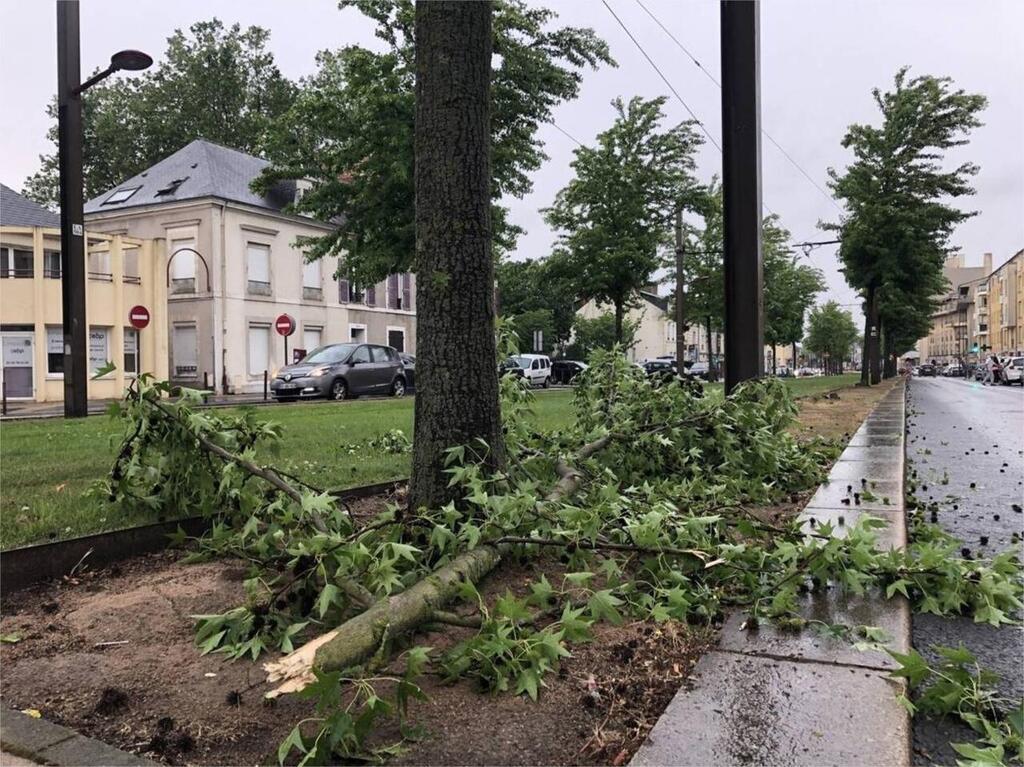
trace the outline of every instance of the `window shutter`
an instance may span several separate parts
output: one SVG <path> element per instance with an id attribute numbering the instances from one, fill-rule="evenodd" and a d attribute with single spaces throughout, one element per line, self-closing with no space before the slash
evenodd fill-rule
<path id="1" fill-rule="evenodd" d="M 387 309 L 395 309 L 399 308 L 399 276 L 395 274 L 387 276 Z"/>
<path id="2" fill-rule="evenodd" d="M 350 292 L 349 281 L 346 279 L 338 279 L 339 297 L 339 303 L 350 303 Z"/>
<path id="3" fill-rule="evenodd" d="M 371 307 L 376 305 L 376 285 L 372 285 L 366 288 L 365 301 L 366 305 Z"/>
<path id="4" fill-rule="evenodd" d="M 412 301 L 412 292 L 411 287 L 412 279 L 410 273 L 404 273 L 402 276 L 402 301 L 401 308 L 410 312 L 413 308 Z"/>

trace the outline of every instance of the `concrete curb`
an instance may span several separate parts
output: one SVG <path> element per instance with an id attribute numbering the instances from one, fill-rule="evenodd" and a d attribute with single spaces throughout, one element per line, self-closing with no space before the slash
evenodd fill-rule
<path id="1" fill-rule="evenodd" d="M 79 734 L 68 728 L 0 706 L 0 747 L 4 756 L 10 755 L 26 760 L 30 763 L 73 767 L 156 767 L 159 763 L 122 751 L 97 740 Z"/>
<path id="2" fill-rule="evenodd" d="M 911 729 L 909 715 L 895 697 L 905 686 L 887 675 L 894 661 L 884 652 L 859 652 L 845 640 L 826 637 L 808 630 L 799 633 L 783 632 L 766 625 L 753 632 L 740 629 L 744 616 L 735 613 L 726 621 L 718 647 L 699 659 L 690 686 L 678 692 L 630 763 L 642 767 L 657 765 L 791 765 L 851 767 L 878 765 L 901 767 L 911 764 Z M 890 522 L 879 534 L 880 544 L 902 549 L 906 543 L 903 483 L 905 459 L 905 382 L 901 381 L 879 400 L 801 516 L 807 525 L 831 521 L 839 537 L 864 513 Z M 892 638 L 887 646 L 901 653 L 910 650 L 910 607 L 903 598 L 888 600 L 878 593 L 859 597 L 831 592 L 808 594 L 800 609 L 805 618 L 832 623 L 879 626 Z"/>

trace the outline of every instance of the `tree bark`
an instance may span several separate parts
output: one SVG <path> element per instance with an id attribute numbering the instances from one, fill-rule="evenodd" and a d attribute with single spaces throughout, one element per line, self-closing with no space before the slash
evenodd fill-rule
<path id="1" fill-rule="evenodd" d="M 708 353 L 709 377 L 711 374 L 712 368 L 714 368 L 712 349 L 712 319 L 709 314 L 706 318 L 706 334 Z"/>
<path id="2" fill-rule="evenodd" d="M 775 376 L 777 371 L 776 356 L 776 348 L 774 343 L 771 348 L 771 371 L 770 375 Z"/>
<path id="3" fill-rule="evenodd" d="M 622 300 L 616 300 L 614 303 L 614 325 L 615 339 L 616 343 L 621 344 L 623 340 L 624 314 L 624 308 Z"/>
<path id="4" fill-rule="evenodd" d="M 874 286 L 869 284 L 865 297 L 865 316 L 864 335 L 862 349 L 861 374 L 860 384 L 866 386 L 872 384 L 872 359 L 876 356 L 873 351 L 877 337 L 872 337 L 872 329 L 874 324 L 875 304 L 876 299 Z"/>
<path id="5" fill-rule="evenodd" d="M 872 386 L 881 383 L 882 343 L 882 336 L 883 330 L 881 320 L 879 314 L 877 290 L 876 291 L 873 304 L 873 323 L 877 330 L 873 342 L 870 374 Z"/>
<path id="6" fill-rule="evenodd" d="M 416 43 L 415 210 L 417 285 L 417 385 L 410 507 L 439 506 L 452 499 L 444 464 L 446 449 L 483 439 L 490 447 L 489 462 L 495 469 L 503 464 L 496 355 L 491 207 L 490 110 L 490 80 L 492 49 L 492 5 L 490 1 L 464 2 L 438 0 L 416 3 L 415 30 Z"/>

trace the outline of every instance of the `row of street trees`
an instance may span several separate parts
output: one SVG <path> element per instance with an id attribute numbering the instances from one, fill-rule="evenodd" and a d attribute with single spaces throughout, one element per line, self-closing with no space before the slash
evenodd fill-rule
<path id="1" fill-rule="evenodd" d="M 843 310 L 835 301 L 828 301 L 822 305 L 812 308 L 809 315 L 807 334 L 804 340 L 804 350 L 810 355 L 816 356 L 823 361 L 827 373 L 834 374 L 842 373 L 845 360 L 849 359 L 852 349 L 860 337 L 850 312 Z"/>
<path id="2" fill-rule="evenodd" d="M 894 375 L 898 358 L 928 332 L 937 300 L 947 287 L 942 271 L 945 258 L 954 250 L 948 241 L 955 226 L 975 213 L 956 209 L 951 201 L 974 193 L 969 181 L 979 168 L 969 162 L 946 170 L 946 150 L 967 143 L 967 132 L 981 124 L 977 116 L 987 103 L 984 96 L 953 89 L 952 79 L 929 76 L 910 78 L 905 67 L 896 74 L 893 91 L 872 91 L 883 120 L 880 126 L 852 124 L 841 143 L 854 152 L 854 160 L 842 174 L 830 169 L 832 190 L 845 203 L 846 213 L 840 223 L 827 225 L 841 240 L 839 252 L 847 282 L 861 294 L 865 308 L 864 350 L 861 377 L 862 384 L 878 383 L 884 373 Z"/>

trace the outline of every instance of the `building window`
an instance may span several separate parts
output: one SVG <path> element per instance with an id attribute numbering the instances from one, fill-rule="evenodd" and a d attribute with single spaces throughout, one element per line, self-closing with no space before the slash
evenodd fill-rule
<path id="1" fill-rule="evenodd" d="M 107 365 L 110 360 L 109 351 L 109 343 L 110 329 L 105 327 L 94 327 L 89 328 L 89 371 L 92 376 L 100 369 Z"/>
<path id="2" fill-rule="evenodd" d="M 63 375 L 64 367 L 63 328 L 59 326 L 55 327 L 50 326 L 46 328 L 47 354 L 47 375 Z"/>
<path id="3" fill-rule="evenodd" d="M 109 250 L 95 250 L 88 253 L 88 276 L 90 280 L 112 282 L 113 278 L 111 267 L 111 258 Z"/>
<path id="4" fill-rule="evenodd" d="M 33 278 L 33 251 L 21 249 L 10 246 L 0 246 L 0 278 Z"/>
<path id="5" fill-rule="evenodd" d="M 317 348 L 322 344 L 322 327 L 314 327 L 306 326 L 303 332 L 303 346 L 308 354 Z"/>
<path id="6" fill-rule="evenodd" d="M 61 262 L 61 255 L 59 251 L 44 251 L 44 278 L 60 279 L 62 267 Z"/>
<path id="7" fill-rule="evenodd" d="M 366 288 L 365 295 L 365 301 L 366 305 L 372 307 L 376 306 L 376 285 L 371 285 Z"/>
<path id="8" fill-rule="evenodd" d="M 317 260 L 305 262 L 303 268 L 303 298 L 308 300 L 323 301 L 323 296 L 321 282 L 321 263 L 318 258 Z"/>
<path id="9" fill-rule="evenodd" d="M 110 205 L 124 202 L 131 198 L 142 186 L 136 186 L 136 187 L 120 189 L 112 193 L 102 204 L 105 205 Z"/>
<path id="10" fill-rule="evenodd" d="M 392 347 L 399 352 L 405 352 L 405 347 L 404 341 L 405 339 L 405 333 L 404 329 L 398 328 L 388 328 L 388 345 Z"/>
<path id="11" fill-rule="evenodd" d="M 401 297 L 401 304 L 399 308 L 408 311 L 412 311 L 413 307 L 412 290 L 412 277 L 411 273 L 403 273 L 401 277 L 401 284 L 402 288 Z"/>
<path id="12" fill-rule="evenodd" d="M 271 295 L 270 268 L 270 246 L 263 244 L 249 242 L 247 246 L 247 288 L 249 293 L 255 295 Z"/>
<path id="13" fill-rule="evenodd" d="M 389 309 L 400 309 L 400 298 L 399 275 L 393 274 L 387 277 L 386 286 L 387 297 L 386 307 Z"/>
<path id="14" fill-rule="evenodd" d="M 253 376 L 262 376 L 269 368 L 270 361 L 269 350 L 271 334 L 271 326 L 267 324 L 250 324 L 248 330 L 248 375 Z"/>
<path id="15" fill-rule="evenodd" d="M 354 343 L 361 343 L 367 341 L 366 330 L 366 326 L 359 324 L 349 324 L 350 341 Z"/>
<path id="16" fill-rule="evenodd" d="M 339 303 L 348 303 L 351 301 L 350 282 L 346 279 L 339 279 L 338 281 Z"/>
<path id="17" fill-rule="evenodd" d="M 138 248 L 131 248 L 123 251 L 123 279 L 125 283 L 132 284 L 141 284 L 141 278 Z"/>
<path id="18" fill-rule="evenodd" d="M 139 372 L 139 339 L 138 330 L 134 328 L 124 328 L 124 373 L 136 376 Z"/>
<path id="19" fill-rule="evenodd" d="M 171 241 L 170 255 L 171 283 L 171 293 L 194 293 L 196 289 L 196 254 L 192 252 L 195 248 L 195 241 L 191 239 L 176 239 Z"/>
<path id="20" fill-rule="evenodd" d="M 196 379 L 198 375 L 198 341 L 196 325 L 175 325 L 172 334 L 172 358 L 174 366 L 174 379 Z"/>
<path id="21" fill-rule="evenodd" d="M 350 295 L 350 301 L 353 303 L 365 303 L 365 292 L 363 288 L 354 284 L 350 283 L 349 289 Z"/>

